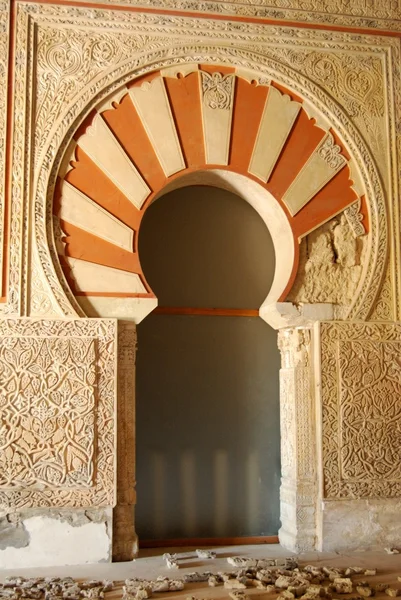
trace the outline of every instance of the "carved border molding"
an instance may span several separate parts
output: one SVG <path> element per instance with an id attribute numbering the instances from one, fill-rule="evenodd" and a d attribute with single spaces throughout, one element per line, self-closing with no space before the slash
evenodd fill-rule
<path id="1" fill-rule="evenodd" d="M 5 163 L 6 149 L 7 109 L 8 71 L 9 35 L 10 9 L 10 5 L 9 1 L 5 0 L 0 2 L 0 163 L 3 167 L 0 176 L 0 296 L 4 294 L 2 278 L 3 273 L 4 253 L 5 196 L 6 171 L 4 167 Z"/>
<path id="2" fill-rule="evenodd" d="M 115 441 L 116 388 L 117 374 L 117 322 L 113 320 L 87 319 L 69 320 L 2 319 L 0 323 L 0 356 L 2 380 L 1 406 L 6 410 L 7 417 L 1 428 L 1 436 L 6 436 L 6 443 L 2 442 L 0 461 L 11 465 L 3 473 L 16 472 L 15 480 L 0 485 L 0 514 L 32 507 L 64 507 L 113 506 L 116 500 Z M 15 393 L 14 378 L 23 401 L 20 408 L 14 399 Z M 50 458 L 59 444 L 63 451 L 59 456 Z M 35 446 L 35 435 L 41 438 L 41 447 Z M 76 364 L 78 356 L 85 358 L 83 364 Z M 13 356 L 18 351 L 18 360 Z M 83 432 L 89 439 L 82 438 Z M 59 479 L 62 471 L 64 479 Z M 7 432 L 12 433 L 10 440 Z"/>
<path id="3" fill-rule="evenodd" d="M 396 127 L 400 128 L 392 107 L 393 99 L 401 96 L 399 89 L 399 41 L 388 37 L 360 35 L 243 23 L 225 23 L 224 29 L 219 21 L 149 14 L 116 12 L 111 22 L 108 10 L 32 4 L 27 5 L 17 4 L 17 40 L 19 56 L 24 56 L 30 75 L 36 68 L 38 89 L 46 83 L 47 97 L 38 95 L 35 103 L 37 116 L 35 153 L 36 161 L 34 177 L 36 197 L 34 202 L 36 249 L 38 260 L 36 267 L 46 285 L 54 313 L 67 316 L 83 315 L 63 277 L 54 247 L 50 210 L 56 174 L 64 152 L 77 126 L 96 104 L 133 77 L 177 63 L 194 62 L 236 64 L 282 80 L 284 84 L 301 94 L 336 126 L 356 158 L 369 199 L 372 225 L 372 242 L 366 269 L 355 303 L 347 315 L 337 315 L 342 318 L 368 318 L 381 285 L 387 258 L 388 240 L 387 235 L 385 197 L 375 163 L 359 130 L 345 114 L 339 103 L 317 85 L 291 67 L 283 49 L 293 55 L 307 47 L 317 54 L 357 52 L 379 58 L 385 67 L 388 85 L 388 118 L 392 118 L 390 147 L 398 142 Z M 20 204 L 29 205 L 30 189 L 20 190 L 21 174 L 16 176 L 16 210 L 12 209 L 12 214 L 17 214 Z M 19 93 L 15 101 L 23 115 L 29 113 L 25 108 L 27 85 L 24 72 L 15 74 L 17 81 L 25 85 L 25 95 Z M 24 134 L 22 126 L 15 134 L 14 153 L 21 153 L 21 137 L 32 137 L 33 126 L 29 121 Z M 393 224 L 394 253 L 393 272 L 398 273 L 398 228 L 394 219 Z M 396 212 L 396 186 L 399 176 L 394 174 L 391 182 L 392 214 Z M 36 30 L 39 47 L 33 45 L 31 30 Z M 234 39 L 236 47 L 228 48 L 222 44 Z M 30 282 L 21 296 L 21 307 Z M 23 255 L 20 245 L 14 254 Z M 29 266 L 24 254 L 25 270 Z M 47 207 L 43 203 L 43 197 L 47 197 Z M 27 276 L 22 274 L 22 279 L 25 284 Z M 80 89 L 74 87 L 74 78 Z"/>
<path id="4" fill-rule="evenodd" d="M 401 369 L 398 358 L 401 348 L 401 325 L 389 323 L 352 323 L 326 322 L 320 324 L 320 358 L 322 433 L 323 497 L 330 499 L 355 498 L 396 497 L 401 495 L 401 472 L 399 458 L 401 442 L 398 426 L 400 418 Z"/>
<path id="5" fill-rule="evenodd" d="M 307 328 L 280 329 L 278 337 L 278 344 L 281 355 L 280 384 L 280 416 L 282 475 L 280 493 L 280 517 L 282 524 L 279 534 L 280 542 L 295 552 L 302 552 L 316 547 L 317 493 L 317 482 L 315 414 L 315 402 L 312 384 L 311 347 L 312 341 L 311 330 Z"/>
<path id="6" fill-rule="evenodd" d="M 304 23 L 372 29 L 382 29 L 395 32 L 401 30 L 401 5 L 400 0 L 391 1 L 375 0 L 355 0 L 351 3 L 346 0 L 303 0 L 300 7 L 300 0 L 261 0 L 257 2 L 253 0 L 234 0 L 230 2 L 221 0 L 102 0 L 102 3 L 110 5 L 126 5 L 132 7 L 194 12 L 227 16 L 247 17 L 263 19 L 286 20 Z M 89 2 L 96 2 L 96 0 L 89 0 Z"/>

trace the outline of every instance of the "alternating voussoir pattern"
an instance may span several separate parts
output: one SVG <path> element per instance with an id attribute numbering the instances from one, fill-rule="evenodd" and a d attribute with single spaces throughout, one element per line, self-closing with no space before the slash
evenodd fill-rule
<path id="1" fill-rule="evenodd" d="M 60 168 L 54 203 L 54 210 L 59 236 L 56 242 L 65 276 L 78 300 L 88 314 L 102 314 L 102 306 L 114 301 L 117 306 L 126 300 L 156 299 L 143 274 L 138 255 L 138 233 L 144 211 L 163 188 L 185 174 L 219 169 L 240 174 L 258 183 L 274 197 L 286 215 L 297 245 L 303 236 L 344 210 L 356 236 L 368 231 L 368 219 L 363 188 L 350 154 L 329 123 L 301 98 L 275 81 L 269 81 L 253 73 L 238 69 L 193 64 L 165 69 L 133 81 L 91 113 L 77 131 Z M 283 300 L 292 283 L 290 279 L 285 290 L 279 300 Z M 111 316 L 120 316 L 117 308 Z"/>

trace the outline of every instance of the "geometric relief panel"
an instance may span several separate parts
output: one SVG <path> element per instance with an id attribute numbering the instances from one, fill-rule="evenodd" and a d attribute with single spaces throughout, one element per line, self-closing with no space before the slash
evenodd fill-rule
<path id="1" fill-rule="evenodd" d="M 392 497 L 401 495 L 401 326 L 396 324 L 374 323 L 322 323 L 321 328 L 322 424 L 323 430 L 323 467 L 325 496 L 335 498 Z"/>
<path id="2" fill-rule="evenodd" d="M 115 499 L 115 427 L 116 375 L 116 322 L 112 320 L 86 319 L 67 321 L 19 320 L 0 321 L 0 509 L 3 513 L 12 510 L 38 506 L 72 507 L 77 506 L 112 506 Z"/>

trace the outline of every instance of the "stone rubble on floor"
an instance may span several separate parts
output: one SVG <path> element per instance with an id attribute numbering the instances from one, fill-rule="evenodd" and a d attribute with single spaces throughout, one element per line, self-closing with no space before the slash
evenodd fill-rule
<path id="1" fill-rule="evenodd" d="M 401 596 L 401 590 L 384 583 L 371 584 L 367 581 L 352 581 L 353 576 L 376 576 L 376 569 L 367 569 L 355 566 L 344 568 L 308 565 L 300 568 L 295 557 L 276 559 L 251 559 L 246 557 L 234 556 L 227 559 L 228 563 L 235 568 L 230 571 L 219 571 L 215 573 L 209 570 L 187 573 L 180 579 L 159 576 L 156 580 L 148 580 L 137 578 L 126 579 L 122 588 L 122 600 L 147 600 L 155 594 L 182 591 L 187 584 L 206 583 L 211 587 L 223 586 L 232 600 L 248 600 L 247 590 L 256 589 L 266 594 L 277 593 L 277 600 L 333 600 L 333 594 L 349 595 L 356 591 L 357 595 L 349 600 L 363 600 L 384 592 L 391 597 Z M 104 600 L 106 593 L 116 589 L 112 581 L 91 580 L 79 582 L 70 577 L 38 577 L 27 579 L 23 577 L 7 577 L 4 584 L 0 584 L 0 600 Z M 163 554 L 168 568 L 179 569 L 178 554 Z M 215 553 L 208 551 L 201 552 L 210 559 L 215 558 Z M 195 600 L 192 596 L 186 600 Z M 401 582 L 401 575 L 397 580 Z"/>
<path id="2" fill-rule="evenodd" d="M 58 578 L 60 577 L 38 577 L 27 579 L 23 577 L 7 577 L 4 584 L 0 584 L 0 599 L 15 600 L 29 599 L 34 600 L 77 600 L 84 598 L 95 600 L 103 600 L 105 592 L 111 591 L 114 587 L 114 583 L 106 580 L 102 581 L 98 580 L 94 580 L 79 582 L 70 577 Z"/>

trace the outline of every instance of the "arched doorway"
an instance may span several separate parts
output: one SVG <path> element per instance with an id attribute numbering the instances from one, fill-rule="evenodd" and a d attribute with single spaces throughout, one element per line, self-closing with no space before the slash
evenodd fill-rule
<path id="1" fill-rule="evenodd" d="M 158 297 L 160 307 L 138 326 L 137 383 L 137 531 L 140 539 L 160 539 L 276 535 L 279 527 L 280 442 L 278 373 L 280 366 L 276 332 L 258 317 L 258 309 L 267 295 L 274 277 L 275 263 L 273 243 L 265 224 L 253 208 L 238 196 L 215 187 L 191 186 L 171 192 L 152 204 L 144 217 L 139 240 L 140 259 L 146 279 Z"/>
<path id="2" fill-rule="evenodd" d="M 282 355 L 280 390 L 282 445 L 281 521 L 280 541 L 289 548 L 314 548 L 321 537 L 316 516 L 319 495 L 318 472 L 314 425 L 316 366 L 319 331 L 310 329 L 318 320 L 367 318 L 383 275 L 384 255 L 376 250 L 387 243 L 382 189 L 374 171 L 374 192 L 367 172 L 373 173 L 368 151 L 361 160 L 362 141 L 351 123 L 326 94 L 323 102 L 304 78 L 301 86 L 276 64 L 277 72 L 263 67 L 269 79 L 238 67 L 226 68 L 194 63 L 183 70 L 183 65 L 154 72 L 129 82 L 82 121 L 55 172 L 58 177 L 53 206 L 54 245 L 50 249 L 60 277 L 52 290 L 63 303 L 65 315 L 119 318 L 119 420 L 116 428 L 118 447 L 115 522 L 122 551 L 116 555 L 132 556 L 135 551 L 133 519 L 135 500 L 135 469 L 124 449 L 135 439 L 125 425 L 134 421 L 132 397 L 135 354 L 136 326 L 155 309 L 159 301 L 144 276 L 138 254 L 138 240 L 143 216 L 154 200 L 176 188 L 198 183 L 214 185 L 238 194 L 252 205 L 269 227 L 276 251 L 276 266 L 273 284 L 259 311 L 262 318 L 279 332 L 279 343 Z M 335 281 L 352 282 L 352 291 L 345 300 L 334 298 L 325 284 L 328 273 L 316 278 L 319 286 L 304 287 L 305 274 L 323 245 L 333 249 L 326 254 L 329 271 L 338 271 Z M 343 239 L 343 235 L 362 238 L 364 267 L 353 278 L 338 265 L 334 238 Z M 329 222 L 341 214 L 341 227 L 334 231 Z M 53 269 L 45 252 L 41 254 L 44 269 Z M 41 208 L 38 198 L 35 214 L 40 218 Z M 195 113 L 187 110 L 188 103 L 197 107 Z M 317 260 L 318 271 L 327 266 Z M 316 233 L 316 244 L 307 238 Z"/>

